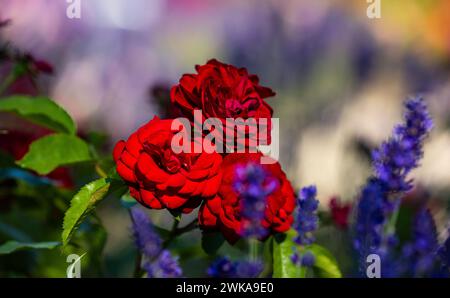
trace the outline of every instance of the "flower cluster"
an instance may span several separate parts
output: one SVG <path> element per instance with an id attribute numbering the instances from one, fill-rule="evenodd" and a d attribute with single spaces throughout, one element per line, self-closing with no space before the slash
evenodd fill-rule
<path id="1" fill-rule="evenodd" d="M 420 160 L 423 154 L 423 142 L 432 128 L 433 124 L 428 112 L 427 108 L 422 98 L 418 97 L 406 101 L 405 105 L 406 111 L 404 117 L 404 123 L 396 127 L 392 137 L 379 148 L 373 152 L 373 161 L 376 177 L 386 184 L 390 192 L 404 192 L 410 190 L 412 186 L 411 181 L 407 177 L 411 170 L 417 167 Z"/>
<path id="2" fill-rule="evenodd" d="M 320 202 L 316 199 L 317 191 L 316 187 L 312 185 L 301 189 L 298 200 L 298 211 L 296 216 L 296 220 L 294 224 L 294 228 L 297 234 L 293 240 L 297 244 L 303 246 L 312 244 L 315 240 L 312 234 L 318 227 L 318 217 L 316 213 L 319 203 Z M 301 255 L 296 247 L 294 247 L 294 252 L 291 259 L 294 264 L 311 267 L 315 262 L 315 256 L 308 251 Z"/>
<path id="3" fill-rule="evenodd" d="M 161 240 L 158 234 L 154 230 L 152 223 L 144 211 L 138 208 L 131 208 L 132 226 L 132 230 L 136 245 L 145 258 L 143 267 L 147 272 L 147 276 L 153 278 L 182 277 L 182 271 L 178 264 L 178 259 L 172 256 L 168 250 L 163 249 Z"/>
<path id="4" fill-rule="evenodd" d="M 354 230 L 355 234 L 354 243 L 353 243 L 355 250 L 359 253 L 361 260 L 361 268 L 362 273 L 365 265 L 365 258 L 372 253 L 378 253 L 383 239 L 384 233 L 383 234 L 384 225 L 386 222 L 388 209 L 388 201 L 386 195 L 386 187 L 380 180 L 373 178 L 367 182 L 362 191 L 356 208 L 356 218 Z"/>
<path id="5" fill-rule="evenodd" d="M 233 261 L 226 257 L 219 257 L 211 264 L 207 271 L 208 277 L 219 278 L 254 278 L 259 276 L 263 269 L 263 264 L 257 261 L 253 262 L 249 261 Z"/>
<path id="6" fill-rule="evenodd" d="M 390 216 L 399 209 L 401 195 L 412 188 L 412 181 L 408 179 L 408 174 L 417 167 L 420 159 L 423 155 L 422 147 L 424 141 L 432 127 L 432 122 L 425 104 L 422 98 L 413 98 L 406 101 L 405 105 L 406 111 L 404 117 L 404 123 L 396 127 L 392 137 L 373 152 L 373 164 L 375 173 L 374 177 L 370 178 L 363 188 L 356 207 L 355 231 L 353 246 L 360 256 L 360 271 L 365 273 L 366 258 L 369 254 L 376 253 L 385 261 L 383 276 L 390 276 L 392 272 L 397 271 L 394 264 L 389 268 L 387 260 L 391 259 L 393 248 L 398 242 L 391 229 L 386 227 Z"/>
<path id="7" fill-rule="evenodd" d="M 402 269 L 406 271 L 406 274 L 416 277 L 421 277 L 428 276 L 435 270 L 439 246 L 437 238 L 437 233 L 435 224 L 431 214 L 427 209 L 419 211 L 415 218 L 413 229 L 414 237 L 413 241 L 403 246 L 402 252 L 403 266 L 400 270 Z"/>
<path id="8" fill-rule="evenodd" d="M 131 196 L 143 205 L 152 209 L 166 209 L 172 212 L 189 213 L 201 205 L 198 216 L 200 228 L 204 230 L 221 230 L 228 242 L 233 243 L 243 236 L 254 236 L 262 239 L 274 232 L 284 232 L 289 229 L 293 221 L 292 213 L 295 205 L 294 191 L 277 161 L 270 164 L 257 165 L 264 156 L 255 150 L 250 153 L 237 153 L 233 151 L 222 154 L 205 150 L 195 150 L 198 141 L 203 142 L 208 137 L 200 134 L 200 140 L 196 139 L 179 145 L 192 150 L 177 152 L 173 148 L 172 143 L 174 136 L 183 131 L 183 127 L 174 128 L 174 119 L 160 119 L 156 117 L 135 132 L 126 140 L 119 141 L 115 146 L 113 153 L 117 171 L 124 181 L 128 184 Z M 253 135 L 250 130 L 245 130 L 244 144 L 249 144 L 249 139 L 256 137 L 259 143 L 268 144 L 268 139 L 262 140 L 270 135 L 272 108 L 265 102 L 265 98 L 275 95 L 271 89 L 260 85 L 258 77 L 248 73 L 246 69 L 224 64 L 216 60 L 210 60 L 204 65 L 196 67 L 197 73 L 183 75 L 178 85 L 173 87 L 170 95 L 172 114 L 186 117 L 189 123 L 196 125 L 195 111 L 201 111 L 203 118 L 215 117 L 226 123 L 225 119 L 256 119 L 256 123 L 265 118 L 267 124 L 265 137 L 261 137 L 261 132 Z"/>
<path id="9" fill-rule="evenodd" d="M 235 119 L 240 118 L 245 120 L 250 118 L 255 119 L 255 125 L 261 124 L 261 118 L 267 121 L 266 127 L 259 129 L 265 131 L 270 130 L 271 124 L 272 108 L 266 103 L 264 99 L 276 95 L 272 90 L 259 84 L 259 78 L 255 75 L 251 74 L 244 68 L 237 68 L 212 59 L 204 65 L 196 66 L 197 74 L 187 74 L 183 75 L 178 84 L 171 89 L 171 102 L 174 110 L 180 115 L 185 117 L 191 121 L 191 124 L 195 125 L 194 110 L 202 110 L 202 117 L 207 118 L 217 118 L 222 122 L 225 134 L 228 129 L 233 130 L 234 128 L 227 127 L 226 119 L 229 118 Z M 246 136 L 245 140 L 248 145 L 248 139 L 270 144 L 270 133 L 262 139 L 249 132 L 250 128 L 246 132 Z M 218 142 L 224 141 L 219 139 Z"/>
<path id="10" fill-rule="evenodd" d="M 302 245 L 308 245 L 313 243 L 315 239 L 311 232 L 316 231 L 318 224 L 318 217 L 316 213 L 319 203 L 319 202 L 316 198 L 317 190 L 315 186 L 309 186 L 302 189 L 299 196 L 298 203 L 299 211 L 298 209 L 297 218 L 294 227 L 297 233 L 297 236 L 294 240 L 297 244 Z"/>
<path id="11" fill-rule="evenodd" d="M 249 164 L 244 166 L 238 166 L 236 169 L 236 181 L 234 187 L 235 191 L 241 194 L 242 198 L 240 201 L 241 205 L 240 207 L 242 220 L 242 227 L 241 235 L 247 237 L 263 238 L 267 235 L 267 231 L 261 224 L 264 218 L 264 214 L 267 202 L 267 197 L 278 187 L 278 182 L 272 176 L 270 180 L 266 178 L 267 175 L 263 167 L 258 164 Z"/>

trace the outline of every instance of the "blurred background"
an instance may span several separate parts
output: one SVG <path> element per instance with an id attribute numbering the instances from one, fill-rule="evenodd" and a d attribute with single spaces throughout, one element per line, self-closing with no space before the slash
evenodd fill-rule
<path id="1" fill-rule="evenodd" d="M 64 0 L 0 0 L 0 20 L 10 20 L 10 24 L 0 31 L 1 38 L 10 42 L 19 49 L 53 65 L 53 75 L 39 77 L 38 85 L 69 112 L 78 122 L 81 131 L 100 131 L 107 135 L 109 149 L 119 138 L 124 138 L 155 115 L 164 113 L 160 102 L 167 99 L 167 90 L 176 83 L 183 73 L 193 73 L 195 64 L 203 64 L 211 57 L 246 69 L 260 77 L 262 84 L 270 87 L 278 94 L 269 101 L 280 121 L 280 162 L 296 188 L 315 183 L 323 209 L 335 195 L 345 201 L 353 201 L 370 172 L 370 151 L 389 136 L 395 124 L 401 121 L 403 99 L 421 93 L 429 105 L 436 126 L 425 147 L 425 155 L 420 169 L 414 172 L 419 191 L 435 198 L 438 206 L 447 206 L 450 188 L 450 0 L 381 0 L 381 19 L 369 19 L 366 14 L 368 3 L 364 0 L 254 0 L 250 1 L 152 0 L 81 0 L 81 19 L 69 19 L 65 14 L 69 4 Z M 106 252 L 112 259 L 119 251 L 127 251 L 129 220 L 126 213 L 112 205 L 102 207 L 100 214 L 109 233 Z M 445 208 L 438 207 L 437 216 L 445 217 Z"/>

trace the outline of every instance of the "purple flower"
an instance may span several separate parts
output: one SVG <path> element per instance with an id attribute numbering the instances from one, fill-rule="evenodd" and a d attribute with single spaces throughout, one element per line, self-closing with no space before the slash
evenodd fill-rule
<path id="1" fill-rule="evenodd" d="M 155 258 L 162 248 L 162 242 L 158 234 L 154 230 L 153 225 L 150 220 L 146 213 L 142 209 L 136 208 L 131 208 L 132 226 L 132 230 L 136 245 L 141 252 L 148 258 Z"/>
<path id="2" fill-rule="evenodd" d="M 245 166 L 241 166 L 236 169 L 236 180 L 234 183 L 234 189 L 240 194 L 241 200 L 242 232 L 241 230 L 242 236 L 247 237 L 264 238 L 267 234 L 267 230 L 261 226 L 261 222 L 264 218 L 267 198 L 277 187 L 277 180 L 270 180 L 263 167 L 258 164 L 249 164 Z"/>
<path id="3" fill-rule="evenodd" d="M 411 170 L 417 167 L 419 161 L 423 155 L 423 141 L 428 135 L 433 125 L 432 120 L 429 115 L 426 105 L 421 97 L 417 97 L 406 101 L 405 105 L 406 111 L 404 117 L 404 123 L 396 127 L 392 137 L 373 152 L 373 163 L 376 176 L 388 186 L 388 190 L 393 193 L 409 191 L 412 187 L 412 181 L 407 178 Z"/>
<path id="4" fill-rule="evenodd" d="M 144 268 L 147 272 L 149 278 L 176 278 L 182 276 L 182 271 L 178 263 L 178 257 L 173 257 L 168 250 L 163 250 L 160 255 L 155 261 L 151 262 L 147 262 L 144 266 Z"/>
<path id="5" fill-rule="evenodd" d="M 291 256 L 291 260 L 294 264 L 303 266 L 307 267 L 311 267 L 314 266 L 316 259 L 315 260 L 315 255 L 311 252 L 310 251 L 306 251 L 304 254 L 300 255 L 299 253 L 295 253 Z"/>
<path id="6" fill-rule="evenodd" d="M 255 278 L 259 276 L 263 270 L 263 263 L 260 261 L 239 261 L 241 262 L 237 262 L 236 269 L 236 277 L 241 278 Z"/>
<path id="7" fill-rule="evenodd" d="M 437 233 L 434 221 L 429 210 L 422 210 L 416 215 L 413 228 L 414 238 L 412 242 L 405 245 L 402 250 L 401 263 L 401 274 L 413 277 L 431 277 L 437 268 L 439 244 L 437 238 Z"/>
<path id="8" fill-rule="evenodd" d="M 450 277 L 450 230 L 449 228 L 448 233 L 449 235 L 446 240 L 440 247 L 438 251 L 438 254 L 440 262 L 440 267 L 437 276 L 442 277 Z"/>
<path id="9" fill-rule="evenodd" d="M 311 267 L 314 265 L 316 260 L 314 254 L 308 251 L 309 252 L 305 252 L 305 255 L 304 253 L 301 259 L 301 262 L 302 266 Z"/>
<path id="10" fill-rule="evenodd" d="M 215 278 L 228 278 L 235 277 L 236 275 L 236 262 L 231 261 L 228 257 L 219 257 L 214 261 L 208 269 L 207 272 L 208 276 Z"/>
<path id="11" fill-rule="evenodd" d="M 296 220 L 293 226 L 297 233 L 293 240 L 297 245 L 309 245 L 311 244 L 316 240 L 312 234 L 318 227 L 318 217 L 316 213 L 319 203 L 316 199 L 317 190 L 315 186 L 304 187 L 300 192 L 297 202 L 298 208 Z M 293 247 L 293 254 L 291 257 L 291 261 L 295 264 L 305 266 L 312 266 L 315 261 L 314 256 L 310 252 L 300 255 L 296 247 Z"/>
<path id="12" fill-rule="evenodd" d="M 259 261 L 233 261 L 226 257 L 220 257 L 214 261 L 208 269 L 207 272 L 208 276 L 215 278 L 255 278 L 259 276 L 263 269 L 263 264 Z"/>
<path id="13" fill-rule="evenodd" d="M 178 258 L 172 256 L 168 250 L 163 249 L 162 245 L 162 241 L 158 234 L 154 230 L 153 225 L 146 213 L 142 210 L 136 207 L 131 209 L 132 229 L 136 245 L 144 257 L 144 263 L 143 268 L 146 270 L 148 277 L 162 278 L 179 277 L 182 275 L 182 271 L 178 263 Z"/>
<path id="14" fill-rule="evenodd" d="M 364 259 L 368 255 L 376 252 L 381 244 L 383 235 L 383 227 L 386 221 L 387 199 L 385 195 L 386 188 L 380 180 L 374 178 L 369 180 L 363 189 L 358 202 L 355 225 L 355 235 L 354 246 Z"/>
<path id="15" fill-rule="evenodd" d="M 375 173 L 375 177 L 369 179 L 362 191 L 357 204 L 353 246 L 360 256 L 360 272 L 365 273 L 366 257 L 370 254 L 378 254 L 383 261 L 383 265 L 382 276 L 395 276 L 398 272 L 398 263 L 393 261 L 393 249 L 397 243 L 396 235 L 386 233 L 386 225 L 391 214 L 399 208 L 400 203 L 399 196 L 412 188 L 412 181 L 407 177 L 410 172 L 419 165 L 419 161 L 423 154 L 423 143 L 432 127 L 432 121 L 422 97 L 408 99 L 405 104 L 406 111 L 404 117 L 404 123 L 396 127 L 392 137 L 373 152 L 373 165 Z"/>
<path id="16" fill-rule="evenodd" d="M 293 226 L 297 233 L 297 235 L 293 241 L 300 245 L 308 245 L 313 243 L 315 239 L 311 232 L 316 231 L 318 224 L 318 217 L 316 213 L 318 206 L 319 202 L 315 199 L 317 191 L 315 186 L 310 186 L 302 189 L 300 193 L 298 201 L 298 210 L 296 220 Z"/>

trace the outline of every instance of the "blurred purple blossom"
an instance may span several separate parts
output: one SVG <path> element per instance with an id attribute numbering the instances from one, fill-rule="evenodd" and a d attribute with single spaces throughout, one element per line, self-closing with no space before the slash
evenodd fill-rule
<path id="1" fill-rule="evenodd" d="M 147 214 L 142 210 L 138 208 L 131 208 L 132 224 L 132 228 L 134 240 L 137 247 L 146 257 L 151 259 L 155 258 L 160 251 L 162 247 L 162 242 L 158 234 L 154 231 L 153 226 Z"/>
<path id="2" fill-rule="evenodd" d="M 219 257 L 211 264 L 207 271 L 208 277 L 219 278 L 253 278 L 259 276 L 263 269 L 263 264 L 259 261 L 233 261 L 227 257 Z"/>
<path id="3" fill-rule="evenodd" d="M 144 257 L 144 262 L 143 267 L 150 278 L 160 278 L 181 277 L 182 271 L 178 263 L 178 257 L 173 257 L 169 251 L 163 248 L 161 239 L 155 231 L 152 223 L 146 213 L 142 210 L 136 207 L 131 209 L 132 229 L 136 245 Z"/>
<path id="4" fill-rule="evenodd" d="M 426 209 L 422 209 L 416 214 L 413 227 L 413 237 L 412 241 L 404 245 L 402 249 L 398 268 L 400 269 L 398 274 L 407 277 L 450 277 L 449 250 L 450 237 L 440 245 L 438 239 L 436 225 L 430 211 Z"/>
<path id="5" fill-rule="evenodd" d="M 293 240 L 299 245 L 308 245 L 313 243 L 315 239 L 311 232 L 316 231 L 318 224 L 318 217 L 316 213 L 319 203 L 316 199 L 317 190 L 315 186 L 309 186 L 303 188 L 300 192 L 299 197 L 297 201 L 298 209 L 296 220 L 293 226 L 297 233 L 297 235 Z"/>
<path id="6" fill-rule="evenodd" d="M 385 228 L 391 215 L 398 210 L 401 202 L 399 196 L 412 188 L 412 181 L 406 178 L 410 171 L 418 166 L 423 153 L 422 149 L 424 140 L 432 128 L 432 122 L 425 104 L 422 98 L 418 97 L 407 100 L 405 104 L 406 110 L 404 117 L 404 123 L 396 127 L 392 137 L 379 148 L 373 152 L 373 162 L 375 173 L 375 177 L 369 179 L 362 191 L 357 204 L 353 246 L 360 256 L 359 265 L 360 273 L 365 274 L 366 258 L 369 254 L 378 254 L 383 261 L 382 276 L 389 277 L 398 275 L 398 265 L 393 256 L 393 250 L 397 242 L 397 237 Z M 426 229 L 431 226 L 427 224 Z"/>
<path id="7" fill-rule="evenodd" d="M 406 101 L 405 105 L 406 111 L 404 117 L 404 123 L 396 127 L 392 137 L 373 152 L 373 163 L 376 176 L 387 185 L 388 191 L 392 193 L 409 191 L 412 187 L 412 181 L 407 178 L 410 171 L 419 166 L 419 161 L 423 155 L 423 142 L 430 132 L 433 125 L 432 120 L 429 115 L 426 105 L 421 97 L 417 97 Z"/>
<path id="8" fill-rule="evenodd" d="M 239 193 L 241 198 L 241 204 L 242 230 L 241 232 L 244 237 L 264 238 L 268 232 L 261 224 L 261 222 L 264 218 L 267 198 L 277 187 L 277 181 L 270 179 L 262 166 L 258 164 L 249 164 L 249 165 L 238 167 L 236 170 L 236 178 L 234 186 L 235 191 Z"/>
<path id="9" fill-rule="evenodd" d="M 178 257 L 173 257 L 168 250 L 163 250 L 157 260 L 150 262 L 145 263 L 143 266 L 147 273 L 149 278 L 176 278 L 182 276 L 182 271 L 178 263 Z"/>

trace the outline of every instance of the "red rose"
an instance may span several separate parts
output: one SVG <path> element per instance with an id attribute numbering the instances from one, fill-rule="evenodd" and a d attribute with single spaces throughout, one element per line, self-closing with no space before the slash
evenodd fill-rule
<path id="1" fill-rule="evenodd" d="M 185 153 L 175 154 L 171 147 L 172 137 L 179 131 L 171 131 L 172 120 L 161 120 L 156 117 L 140 128 L 125 141 L 119 141 L 114 148 L 113 156 L 117 166 L 117 173 L 129 184 L 130 194 L 140 203 L 152 209 L 159 209 L 166 208 L 172 210 L 177 210 L 188 213 L 200 205 L 202 199 L 212 197 L 216 194 L 220 184 L 221 178 L 220 166 L 222 159 L 220 155 L 214 152 L 210 154 L 206 153 Z"/>
<path id="2" fill-rule="evenodd" d="M 336 197 L 334 197 L 330 200 L 329 205 L 332 219 L 336 226 L 342 229 L 347 229 L 349 224 L 348 219 L 349 219 L 349 215 L 352 207 L 351 202 L 346 204 L 340 201 L 340 199 Z"/>
<path id="3" fill-rule="evenodd" d="M 270 144 L 270 134 L 267 135 L 267 127 L 271 127 L 272 108 L 263 100 L 276 94 L 269 88 L 259 85 L 259 78 L 255 75 L 249 74 L 245 68 L 237 68 L 231 65 L 225 64 L 214 59 L 201 66 L 197 65 L 196 70 L 198 74 L 187 74 L 183 75 L 178 84 L 171 89 L 171 101 L 174 107 L 178 109 L 181 115 L 189 119 L 194 123 L 194 110 L 202 110 L 203 118 L 219 118 L 225 131 L 226 131 L 226 118 L 241 118 L 245 120 L 251 118 L 255 120 L 255 124 L 259 124 L 261 119 L 267 119 L 267 126 L 260 128 L 260 144 L 263 135 L 265 143 Z M 249 129 L 247 127 L 245 131 L 247 139 L 249 135 L 253 138 L 253 134 L 249 134 Z M 265 141 L 266 136 L 269 138 Z"/>
<path id="4" fill-rule="evenodd" d="M 240 216 L 240 197 L 233 187 L 235 180 L 237 167 L 251 163 L 259 163 L 262 153 L 256 153 L 251 154 L 245 153 L 241 154 L 237 153 L 228 155 L 223 159 L 222 166 L 223 176 L 222 183 L 219 189 L 218 195 L 211 199 L 205 200 L 199 212 L 199 221 L 200 227 L 204 230 L 210 230 L 219 229 L 230 243 L 234 243 L 240 238 L 240 234 L 242 222 Z M 279 182 L 277 187 L 267 198 L 267 202 L 264 218 L 260 224 L 271 233 L 276 232 L 286 232 L 290 227 L 293 222 L 293 218 L 292 214 L 295 207 L 295 198 L 294 191 L 279 163 L 261 165 L 267 172 L 267 179 L 275 179 Z"/>

